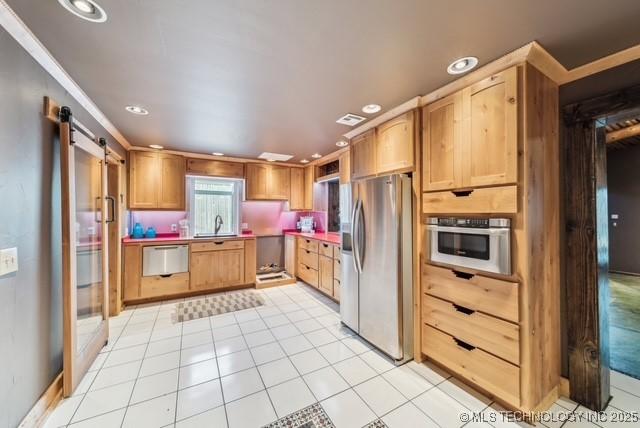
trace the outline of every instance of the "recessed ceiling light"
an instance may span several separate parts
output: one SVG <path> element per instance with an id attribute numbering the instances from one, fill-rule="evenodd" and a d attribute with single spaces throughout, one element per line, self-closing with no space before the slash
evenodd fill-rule
<path id="1" fill-rule="evenodd" d="M 314 153 L 311 157 L 315 159 L 321 158 L 322 156 L 322 155 L 318 153 Z"/>
<path id="2" fill-rule="evenodd" d="M 369 105 L 365 105 L 362 109 L 363 112 L 369 114 L 373 114 L 378 112 L 381 110 L 381 106 L 377 104 L 367 104 Z"/>
<path id="3" fill-rule="evenodd" d="M 130 105 L 132 106 L 126 106 L 125 109 L 131 113 L 138 115 L 147 115 L 150 113 L 145 108 L 138 106 Z"/>
<path id="4" fill-rule="evenodd" d="M 267 159 L 268 162 L 274 162 L 277 160 L 275 159 Z"/>
<path id="5" fill-rule="evenodd" d="M 304 164 L 309 163 L 309 160 L 305 159 L 302 159 L 300 162 Z"/>
<path id="6" fill-rule="evenodd" d="M 220 152 L 213 152 L 212 155 L 217 156 L 224 156 L 224 154 Z"/>
<path id="7" fill-rule="evenodd" d="M 448 66 L 447 71 L 448 73 L 453 75 L 460 74 L 467 72 L 476 67 L 478 63 L 478 58 L 470 56 L 471 57 L 467 57 L 461 58 L 453 62 Z"/>
<path id="8" fill-rule="evenodd" d="M 344 147 L 348 146 L 349 143 L 347 141 L 342 140 L 337 142 L 336 141 L 336 146 L 340 147 Z"/>
<path id="9" fill-rule="evenodd" d="M 160 150 L 164 148 L 162 145 L 152 144 L 150 145 L 149 146 L 149 147 L 155 149 Z"/>
<path id="10" fill-rule="evenodd" d="M 59 3 L 66 9 L 73 14 L 81 18 L 92 22 L 101 23 L 107 21 L 107 13 L 93 0 L 58 0 Z"/>

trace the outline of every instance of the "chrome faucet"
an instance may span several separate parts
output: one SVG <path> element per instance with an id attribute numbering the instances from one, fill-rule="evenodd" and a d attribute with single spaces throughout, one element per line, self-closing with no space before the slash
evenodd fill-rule
<path id="1" fill-rule="evenodd" d="M 214 222 L 215 226 L 215 234 L 217 235 L 221 228 L 223 224 L 223 221 L 221 216 L 220 215 L 216 215 Z"/>

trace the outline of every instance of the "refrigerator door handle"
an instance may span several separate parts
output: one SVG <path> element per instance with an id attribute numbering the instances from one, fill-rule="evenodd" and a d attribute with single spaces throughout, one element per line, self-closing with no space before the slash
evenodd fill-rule
<path id="1" fill-rule="evenodd" d="M 361 200 L 359 204 L 358 217 L 358 239 L 357 243 L 358 249 L 357 259 L 358 259 L 359 272 L 362 273 L 362 267 L 364 262 L 366 243 L 366 236 L 365 229 L 366 225 L 365 222 L 363 204 Z"/>
<path id="2" fill-rule="evenodd" d="M 351 219 L 351 232 L 352 242 L 353 260 L 354 268 L 356 272 L 360 273 L 357 260 L 358 260 L 358 241 L 357 234 L 358 230 L 356 220 L 357 222 L 357 213 L 360 200 L 356 200 L 352 210 Z"/>

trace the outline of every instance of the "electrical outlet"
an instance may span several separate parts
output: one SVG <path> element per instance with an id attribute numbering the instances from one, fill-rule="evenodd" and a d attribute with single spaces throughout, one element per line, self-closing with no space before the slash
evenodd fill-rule
<path id="1" fill-rule="evenodd" d="M 177 232 L 177 224 L 171 224 L 170 228 L 171 232 Z"/>
<path id="2" fill-rule="evenodd" d="M 18 260 L 17 247 L 12 248 L 0 250 L 0 276 L 1 276 L 18 271 Z"/>

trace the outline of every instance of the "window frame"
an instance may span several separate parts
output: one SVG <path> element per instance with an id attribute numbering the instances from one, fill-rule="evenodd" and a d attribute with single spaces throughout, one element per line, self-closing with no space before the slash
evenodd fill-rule
<path id="1" fill-rule="evenodd" d="M 187 175 L 187 208 L 189 224 L 193 236 L 197 236 L 195 216 L 195 201 L 196 193 L 195 184 L 197 180 L 201 180 L 213 182 L 220 182 L 231 183 L 234 185 L 232 195 L 232 215 L 234 222 L 229 233 L 235 235 L 239 235 L 241 228 L 241 205 L 244 198 L 244 179 L 218 177 Z M 214 230 L 209 231 L 199 232 L 202 235 L 214 235 Z M 225 224 L 229 221 L 224 218 Z M 228 233 L 221 233 L 222 236 Z"/>

